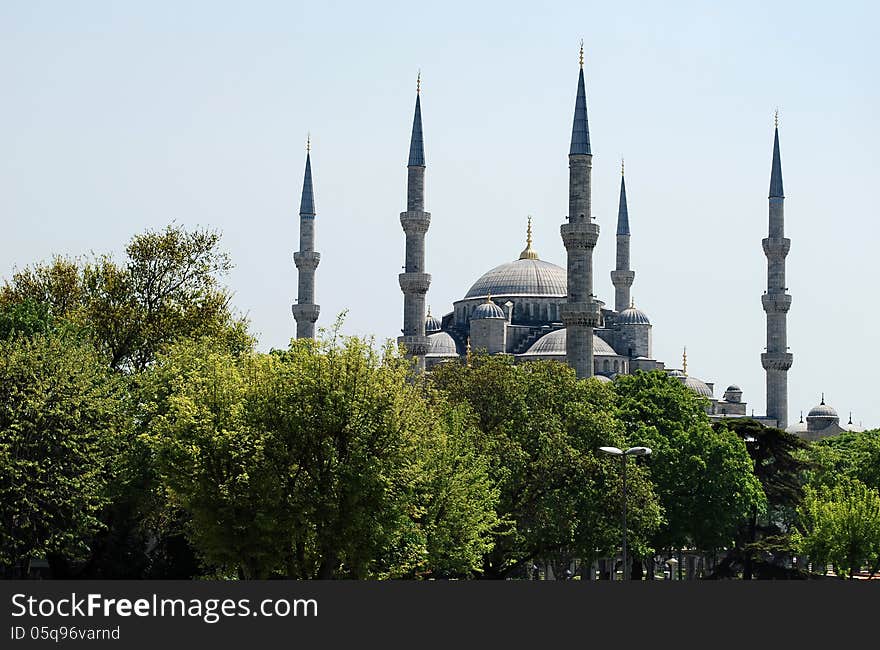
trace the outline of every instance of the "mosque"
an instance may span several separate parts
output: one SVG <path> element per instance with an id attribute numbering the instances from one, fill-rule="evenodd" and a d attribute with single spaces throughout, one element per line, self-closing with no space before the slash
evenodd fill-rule
<path id="1" fill-rule="evenodd" d="M 680 368 L 670 368 L 653 356 L 651 319 L 635 305 L 629 292 L 636 275 L 630 264 L 630 227 L 622 162 L 616 235 L 616 265 L 610 274 L 615 291 L 613 309 L 593 294 L 593 253 L 600 231 L 591 214 L 591 182 L 592 158 L 581 47 L 580 64 L 569 153 L 569 213 L 559 230 L 567 255 L 567 269 L 543 260 L 532 247 L 531 220 L 527 228 L 525 248 L 513 259 L 486 271 L 453 306 L 452 310 L 438 317 L 426 310 L 426 297 L 432 277 L 425 269 L 425 241 L 432 215 L 425 211 L 424 188 L 426 165 L 418 81 L 408 163 L 407 204 L 399 219 L 405 234 L 405 271 L 398 276 L 404 299 L 402 336 L 397 339 L 421 371 L 429 371 L 438 364 L 463 360 L 471 349 L 512 356 L 516 362 L 552 360 L 568 363 L 579 377 L 611 382 L 616 375 L 662 369 L 705 399 L 707 412 L 713 420 L 748 416 L 741 388 L 730 384 L 718 399 L 713 383 L 688 375 L 686 350 Z M 761 298 L 767 321 L 767 346 L 760 359 L 766 374 L 767 415 L 748 415 L 767 426 L 780 427 L 811 441 L 855 429 L 852 419 L 843 427 L 835 410 L 823 401 L 796 424 L 788 426 L 787 373 L 794 359 L 787 346 L 787 314 L 792 300 L 785 285 L 785 261 L 791 242 L 784 235 L 784 200 L 777 119 L 775 127 L 770 179 L 768 237 L 761 242 L 767 259 L 767 289 Z M 307 151 L 300 215 L 300 250 L 293 255 L 299 277 L 298 298 L 292 309 L 297 325 L 297 338 L 312 337 L 320 308 L 314 301 L 315 272 L 321 257 L 315 250 L 315 209 L 310 155 Z"/>

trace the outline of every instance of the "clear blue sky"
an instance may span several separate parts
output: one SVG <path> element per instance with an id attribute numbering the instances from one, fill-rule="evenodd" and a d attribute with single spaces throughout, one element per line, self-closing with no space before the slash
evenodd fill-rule
<path id="1" fill-rule="evenodd" d="M 567 209 L 567 153 L 576 86 L 578 41 L 585 39 L 588 104 L 594 161 L 593 206 L 601 232 L 595 259 L 597 295 L 610 304 L 620 155 L 626 158 L 635 300 L 654 322 L 654 356 L 677 368 L 686 344 L 691 374 L 716 383 L 716 395 L 737 382 L 757 414 L 764 411 L 764 374 L 759 361 L 766 331 L 760 297 L 767 283 L 761 240 L 766 234 L 773 110 L 779 106 L 789 254 L 789 341 L 795 360 L 789 375 L 791 421 L 818 402 L 821 390 L 846 421 L 850 409 L 865 425 L 880 426 L 880 404 L 874 395 L 880 346 L 877 288 L 880 229 L 874 188 L 880 175 L 878 4 L 781 2 L 353 3 L 327 2 L 51 2 L 6 0 L 0 4 L 0 215 L 0 276 L 55 253 L 120 252 L 131 234 L 175 221 L 219 229 L 237 267 L 229 278 L 237 308 L 249 316 L 264 349 L 285 346 L 295 327 L 289 308 L 297 292 L 292 253 L 298 246 L 298 211 L 307 131 L 312 131 L 317 223 L 319 326 L 347 308 L 346 332 L 395 338 L 402 323 L 402 297 L 397 282 L 405 246 L 397 215 L 405 208 L 405 169 L 417 69 L 422 68 L 428 209 L 434 217 L 427 238 L 427 265 L 434 278 L 428 298 L 435 314 L 446 313 L 483 271 L 516 257 L 523 245 L 526 214 L 535 216 L 535 247 L 543 259 L 565 265 L 559 228 Z"/>

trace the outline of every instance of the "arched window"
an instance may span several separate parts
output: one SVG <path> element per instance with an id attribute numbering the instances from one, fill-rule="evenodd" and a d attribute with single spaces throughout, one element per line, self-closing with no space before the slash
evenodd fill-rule
<path id="1" fill-rule="evenodd" d="M 619 371 L 619 362 L 618 360 L 614 360 L 614 371 L 617 372 Z"/>
<path id="2" fill-rule="evenodd" d="M 608 372 L 610 368 L 610 363 L 607 359 L 603 361 L 603 368 L 604 372 Z"/>

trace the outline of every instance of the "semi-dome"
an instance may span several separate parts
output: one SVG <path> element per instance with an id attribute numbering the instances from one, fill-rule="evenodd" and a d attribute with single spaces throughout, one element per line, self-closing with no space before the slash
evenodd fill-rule
<path id="1" fill-rule="evenodd" d="M 565 297 L 567 293 L 567 271 L 561 267 L 539 259 L 523 258 L 496 267 L 487 272 L 474 283 L 465 296 L 466 300 L 490 295 L 505 296 L 530 296 Z"/>
<path id="2" fill-rule="evenodd" d="M 617 317 L 617 323 L 624 325 L 651 325 L 646 313 L 632 306 L 621 311 Z"/>
<path id="3" fill-rule="evenodd" d="M 474 310 L 471 316 L 471 320 L 493 318 L 505 319 L 504 311 L 496 304 L 489 299 L 487 301 L 477 306 Z"/>
<path id="4" fill-rule="evenodd" d="M 552 331 L 538 339 L 523 355 L 542 356 L 557 356 L 566 354 L 566 329 L 564 328 Z M 618 356 L 616 352 L 602 339 L 594 335 L 593 338 L 593 351 L 595 356 Z"/>
<path id="5" fill-rule="evenodd" d="M 712 391 L 705 382 L 695 377 L 690 376 L 679 370 L 674 370 L 669 373 L 670 376 L 674 377 L 694 392 L 699 395 L 712 399 L 713 395 Z"/>
<path id="6" fill-rule="evenodd" d="M 611 383 L 614 381 L 609 377 L 604 375 L 597 374 L 592 376 L 601 383 Z"/>
<path id="7" fill-rule="evenodd" d="M 428 336 L 428 343 L 427 356 L 458 356 L 457 348 L 454 339 L 446 332 L 437 332 Z"/>

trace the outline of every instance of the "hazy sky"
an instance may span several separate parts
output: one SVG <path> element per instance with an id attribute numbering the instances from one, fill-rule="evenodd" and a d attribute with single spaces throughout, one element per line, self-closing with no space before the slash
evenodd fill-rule
<path id="1" fill-rule="evenodd" d="M 236 307 L 249 316 L 264 349 L 285 346 L 296 329 L 289 308 L 295 297 L 299 204 L 307 134 L 310 130 L 317 211 L 317 298 L 324 326 L 348 308 L 345 331 L 385 338 L 399 335 L 403 301 L 397 280 L 405 250 L 398 214 L 405 209 L 406 164 L 417 70 L 421 69 L 427 176 L 427 269 L 433 276 L 428 302 L 439 316 L 487 269 L 516 258 L 523 247 L 526 214 L 534 215 L 536 248 L 542 259 L 566 265 L 559 229 L 567 209 L 567 157 L 576 87 L 578 41 L 585 40 L 588 107 L 593 154 L 593 212 L 601 231 L 595 255 L 595 293 L 610 305 L 620 156 L 626 159 L 635 301 L 652 319 L 655 357 L 677 368 L 686 344 L 690 374 L 716 383 L 716 397 L 735 381 L 756 413 L 763 414 L 765 319 L 760 300 L 767 278 L 761 239 L 766 236 L 773 110 L 779 107 L 789 258 L 789 342 L 795 361 L 789 375 L 789 420 L 818 403 L 821 390 L 846 422 L 849 411 L 867 426 L 880 426 L 880 402 L 875 395 L 880 333 L 877 185 L 880 173 L 878 4 L 871 2 L 617 2 L 398 2 L 52 2 L 0 1 L 0 276 L 56 253 L 120 252 L 132 234 L 172 222 L 218 228 L 237 268 L 228 279 Z"/>

